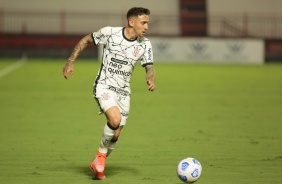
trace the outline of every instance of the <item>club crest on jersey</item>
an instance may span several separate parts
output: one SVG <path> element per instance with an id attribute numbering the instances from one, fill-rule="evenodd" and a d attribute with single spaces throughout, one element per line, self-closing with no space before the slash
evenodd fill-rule
<path id="1" fill-rule="evenodd" d="M 108 92 L 103 92 L 105 93 L 101 94 L 102 100 L 107 100 L 111 97 L 110 96 Z"/>
<path id="2" fill-rule="evenodd" d="M 134 57 L 138 57 L 139 53 L 140 49 L 141 50 L 138 46 L 134 46 L 134 49 L 132 53 Z"/>

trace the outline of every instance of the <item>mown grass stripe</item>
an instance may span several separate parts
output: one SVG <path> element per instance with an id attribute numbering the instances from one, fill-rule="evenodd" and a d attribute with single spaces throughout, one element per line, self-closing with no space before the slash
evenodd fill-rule
<path id="1" fill-rule="evenodd" d="M 0 78 L 10 73 L 24 65 L 26 63 L 27 59 L 23 58 L 21 58 L 21 59 L 5 68 L 2 70 L 0 70 Z"/>

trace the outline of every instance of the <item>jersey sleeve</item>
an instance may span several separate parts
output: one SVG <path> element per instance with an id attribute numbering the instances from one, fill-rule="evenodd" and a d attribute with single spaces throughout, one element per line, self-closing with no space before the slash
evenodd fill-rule
<path id="1" fill-rule="evenodd" d="M 91 34 L 93 40 L 96 45 L 102 45 L 106 44 L 108 35 L 112 34 L 111 33 L 111 27 L 105 27 L 103 28 L 102 28 L 98 31 L 97 32 L 93 32 L 92 35 Z"/>
<path id="2" fill-rule="evenodd" d="M 144 54 L 141 60 L 141 63 L 143 67 L 149 64 L 153 64 L 153 52 L 151 43 L 148 39 L 146 42 L 146 49 Z"/>

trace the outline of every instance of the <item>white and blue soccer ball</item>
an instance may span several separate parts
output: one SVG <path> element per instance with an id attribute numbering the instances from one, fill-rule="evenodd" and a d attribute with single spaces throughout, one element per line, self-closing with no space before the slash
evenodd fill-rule
<path id="1" fill-rule="evenodd" d="M 179 178 L 179 179 L 185 183 L 192 183 L 197 181 L 201 175 L 202 171 L 202 167 L 199 161 L 198 161 L 194 158 L 189 157 L 180 161 L 177 167 L 177 169 L 176 171 Z"/>

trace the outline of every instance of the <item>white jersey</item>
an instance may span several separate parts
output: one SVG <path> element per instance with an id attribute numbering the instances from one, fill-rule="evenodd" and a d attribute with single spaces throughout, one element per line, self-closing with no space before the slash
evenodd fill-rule
<path id="1" fill-rule="evenodd" d="M 92 37 L 96 45 L 103 45 L 102 63 L 94 84 L 103 84 L 112 87 L 127 91 L 130 95 L 130 78 L 131 80 L 133 70 L 137 62 L 140 61 L 143 67 L 148 64 L 153 64 L 153 58 L 152 47 L 150 42 L 147 38 L 143 37 L 139 37 L 135 40 L 130 40 L 125 37 L 124 32 L 125 28 L 121 27 L 105 27 L 96 32 L 93 32 Z"/>

